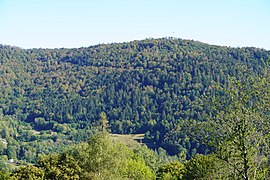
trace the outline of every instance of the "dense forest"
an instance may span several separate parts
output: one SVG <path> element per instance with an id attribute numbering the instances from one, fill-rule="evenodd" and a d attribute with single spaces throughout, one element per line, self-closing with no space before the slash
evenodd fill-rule
<path id="1" fill-rule="evenodd" d="M 216 173 L 222 164 L 224 172 L 229 170 L 234 171 L 220 161 L 231 163 L 223 154 L 233 153 L 220 148 L 222 143 L 228 143 L 226 147 L 233 146 L 227 140 L 231 138 L 227 137 L 230 131 L 240 132 L 239 128 L 234 129 L 232 119 L 238 117 L 259 119 L 258 123 L 249 121 L 238 121 L 243 124 L 245 130 L 249 126 L 248 132 L 261 132 L 261 137 L 268 137 L 262 127 L 269 127 L 268 122 L 263 120 L 268 118 L 266 93 L 267 92 L 270 51 L 252 47 L 238 48 L 210 45 L 196 41 L 171 38 L 160 38 L 124 43 L 104 44 L 83 48 L 65 49 L 24 49 L 16 47 L 0 45 L 0 121 L 2 144 L 0 144 L 1 161 L 2 165 L 8 159 L 15 159 L 25 163 L 38 163 L 36 168 L 24 169 L 20 171 L 36 170 L 37 176 L 51 178 L 44 169 L 48 168 L 46 163 L 57 163 L 57 160 L 62 161 L 74 162 L 78 172 L 76 177 L 95 177 L 98 170 L 86 170 L 88 163 L 92 164 L 97 162 L 82 162 L 86 164 L 76 164 L 74 160 L 88 156 L 67 147 L 76 146 L 84 148 L 93 142 L 97 136 L 95 132 L 102 116 L 106 116 L 109 131 L 113 134 L 146 134 L 143 141 L 150 149 L 146 150 L 152 153 L 156 153 L 156 160 L 161 153 L 168 159 L 166 152 L 177 159 L 177 163 L 173 162 L 166 165 L 164 159 L 154 167 L 149 167 L 145 156 L 136 154 L 136 150 L 127 150 L 123 153 L 124 159 L 130 163 L 130 168 L 141 165 L 140 170 L 150 179 L 163 176 L 170 168 L 176 168 L 179 177 L 193 177 L 195 164 L 206 165 L 201 169 L 197 169 L 199 178 L 202 169 L 212 167 L 213 172 L 208 171 L 208 177 L 214 173 L 218 174 L 223 177 L 221 172 Z M 129 176 L 133 171 L 127 167 L 116 173 L 114 178 L 121 177 L 132 178 L 138 175 Z M 241 167 L 232 166 L 234 170 L 239 170 L 238 175 L 242 177 L 248 177 L 246 168 L 252 166 L 243 163 L 244 171 L 240 171 Z M 258 144 L 260 155 L 264 157 L 263 149 L 269 149 L 266 140 L 261 140 Z M 257 175 L 262 173 L 265 178 L 268 170 L 262 169 L 256 169 Z M 109 141 L 107 145 L 116 150 L 119 145 Z M 37 154 L 51 154 L 40 158 Z M 107 174 L 115 170 L 107 169 Z M 231 126 L 222 126 L 230 122 Z M 95 174 L 84 174 L 91 171 Z M 236 140 L 240 142 L 242 135 Z M 232 137 L 238 137 L 236 132 Z M 50 153 L 60 153 L 55 156 Z M 265 113 L 265 117 L 258 116 Z M 265 123 L 259 126 L 259 122 Z M 102 144 L 103 140 L 97 141 Z"/>

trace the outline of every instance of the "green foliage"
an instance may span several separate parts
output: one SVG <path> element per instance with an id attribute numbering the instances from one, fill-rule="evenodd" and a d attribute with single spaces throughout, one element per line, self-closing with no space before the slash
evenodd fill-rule
<path id="1" fill-rule="evenodd" d="M 206 155 L 196 154 L 192 159 L 185 163 L 186 171 L 183 179 L 225 179 L 227 171 L 220 171 L 220 168 L 224 166 L 218 158 L 213 155 Z"/>
<path id="2" fill-rule="evenodd" d="M 66 153 L 45 155 L 40 156 L 36 165 L 23 166 L 17 169 L 11 174 L 10 178 L 13 179 L 75 179 L 138 179 L 146 180 L 155 179 L 155 175 L 149 166 L 147 166 L 143 157 L 140 153 L 134 153 L 133 150 L 129 149 L 124 145 L 110 140 L 107 133 L 100 133 L 90 138 L 89 143 L 82 143 L 70 148 Z"/>
<path id="3" fill-rule="evenodd" d="M 146 165 L 144 159 L 140 156 L 136 155 L 133 151 L 129 149 L 124 145 L 110 140 L 107 134 L 102 133 L 91 137 L 87 144 L 86 143 L 69 150 L 69 152 L 74 158 L 78 160 L 78 164 L 82 169 L 83 174 L 82 177 L 89 179 L 121 179 L 125 178 L 134 179 L 154 179 L 154 175 L 150 168 Z"/>
<path id="4" fill-rule="evenodd" d="M 0 155 L 6 154 L 5 153 L 7 147 L 6 144 L 5 144 L 1 142 L 0 143 Z"/>
<path id="5" fill-rule="evenodd" d="M 169 163 L 160 167 L 157 172 L 157 179 L 162 180 L 179 180 L 183 179 L 183 176 L 186 170 L 185 171 L 185 166 L 179 162 L 172 162 L 170 163 Z"/>
<path id="6" fill-rule="evenodd" d="M 3 180 L 7 180 L 8 179 L 10 174 L 9 173 L 9 172 L 4 171 L 0 171 L 0 179 Z"/>
<path id="7" fill-rule="evenodd" d="M 148 166 L 146 166 L 144 161 L 143 158 L 139 157 L 133 157 L 133 159 L 127 160 L 123 165 L 123 166 L 127 166 L 125 170 L 124 175 L 123 177 L 128 179 L 141 180 L 148 180 L 155 179 L 155 175 L 154 174 Z"/>
<path id="8" fill-rule="evenodd" d="M 16 170 L 10 175 L 9 179 L 16 180 L 26 180 L 24 179 L 33 180 L 43 180 L 44 178 L 44 171 L 41 169 L 32 165 L 27 165 L 29 166 L 22 167 L 17 170 Z"/>
<path id="9" fill-rule="evenodd" d="M 212 96 L 212 111 L 213 116 L 207 122 L 212 144 L 211 144 L 215 149 L 216 156 L 225 164 L 231 168 L 227 173 L 234 177 L 245 179 L 249 179 L 253 178 L 258 179 L 265 179 L 267 176 L 266 172 L 268 168 L 268 159 L 270 143 L 269 139 L 270 135 L 269 129 L 270 125 L 269 119 L 270 89 L 269 90 L 270 82 L 267 74 L 266 78 L 260 77 L 255 78 L 249 76 L 245 79 L 237 80 L 234 79 L 230 81 L 226 87 L 219 89 L 223 92 L 223 96 Z"/>
<path id="10" fill-rule="evenodd" d="M 180 155 L 188 159 L 197 153 L 210 153 L 212 149 L 203 145 L 200 138 L 189 138 L 189 131 L 180 131 L 186 122 L 196 123 L 205 121 L 211 112 L 205 105 L 205 95 L 216 94 L 212 84 L 219 83 L 225 86 L 228 82 L 228 75 L 239 79 L 246 78 L 242 66 L 246 67 L 251 76 L 263 75 L 263 71 L 269 67 L 270 52 L 265 50 L 256 48 L 232 48 L 209 45 L 194 41 L 171 38 L 161 38 L 125 43 L 104 44 L 85 48 L 71 49 L 22 49 L 15 47 L 0 45 L 0 119 L 12 116 L 8 124 L 1 121 L 1 137 L 8 140 L 14 148 L 13 154 L 10 151 L 10 157 L 14 157 L 14 151 L 16 151 L 16 158 L 31 162 L 35 162 L 39 153 L 60 152 L 63 146 L 81 141 L 86 141 L 87 137 L 93 133 L 92 128 L 100 118 L 102 112 L 106 113 L 107 125 L 113 133 L 147 133 L 146 140 L 149 146 L 156 149 L 160 147 L 167 150 L 172 155 Z"/>
<path id="11" fill-rule="evenodd" d="M 8 157 L 5 155 L 1 155 L 0 158 L 0 171 L 4 177 L 5 176 L 7 175 L 14 169 L 14 165 L 8 163 Z"/>
<path id="12" fill-rule="evenodd" d="M 151 168 L 152 171 L 155 172 L 157 171 L 160 166 L 164 163 L 162 159 L 161 158 L 158 153 L 148 148 L 147 147 L 146 145 L 142 145 L 142 146 L 137 147 L 139 148 L 134 149 L 134 153 L 139 155 L 143 157 L 144 160 L 146 165 Z"/>
<path id="13" fill-rule="evenodd" d="M 38 167 L 42 169 L 45 173 L 44 178 L 47 179 L 60 179 L 64 180 L 75 179 L 79 179 L 81 174 L 81 169 L 78 164 L 76 160 L 72 157 L 65 153 L 61 153 L 63 154 L 54 154 L 40 157 L 38 161 Z"/>

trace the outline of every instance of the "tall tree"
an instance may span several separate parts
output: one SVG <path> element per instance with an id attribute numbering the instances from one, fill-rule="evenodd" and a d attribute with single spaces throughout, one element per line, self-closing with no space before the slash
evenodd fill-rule
<path id="1" fill-rule="evenodd" d="M 234 179 L 258 179 L 266 177 L 269 149 L 269 130 L 270 124 L 269 120 L 270 100 L 270 85 L 269 76 L 265 76 L 263 77 L 248 77 L 244 79 L 238 80 L 231 78 L 226 86 L 218 87 L 219 91 L 218 95 L 212 97 L 211 99 L 212 116 L 206 123 L 211 133 L 212 144 L 215 148 L 216 156 L 229 166 L 227 175 Z"/>

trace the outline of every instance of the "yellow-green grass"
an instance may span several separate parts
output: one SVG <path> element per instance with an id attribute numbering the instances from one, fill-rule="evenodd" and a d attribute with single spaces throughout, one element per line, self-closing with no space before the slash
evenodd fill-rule
<path id="1" fill-rule="evenodd" d="M 126 145 L 131 148 L 136 148 L 141 142 L 142 144 L 142 142 L 144 138 L 144 134 L 110 134 L 110 138 L 114 141 L 117 141 Z"/>

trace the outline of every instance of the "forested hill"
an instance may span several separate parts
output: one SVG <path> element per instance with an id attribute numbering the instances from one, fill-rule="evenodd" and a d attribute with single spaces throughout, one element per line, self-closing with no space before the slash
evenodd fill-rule
<path id="1" fill-rule="evenodd" d="M 187 138 L 184 132 L 176 132 L 179 122 L 191 120 L 203 121 L 208 112 L 205 106 L 204 97 L 212 92 L 212 83 L 217 82 L 223 84 L 227 82 L 228 76 L 234 76 L 238 78 L 244 78 L 244 70 L 251 74 L 260 74 L 270 63 L 270 51 L 251 47 L 241 48 L 234 48 L 210 45 L 195 41 L 170 38 L 161 39 L 149 39 L 125 43 L 103 44 L 85 48 L 65 49 L 24 49 L 8 46 L 0 46 L 0 108 L 4 115 L 14 115 L 20 121 L 28 122 L 36 131 L 48 130 L 62 132 L 61 125 L 66 124 L 79 129 L 83 129 L 94 124 L 102 111 L 106 113 L 112 133 L 144 133 L 148 143 L 155 147 L 162 147 L 166 149 L 172 154 L 177 154 L 186 148 L 188 156 L 202 150 L 199 144 Z M 73 141 L 81 141 L 82 137 L 77 136 Z"/>

